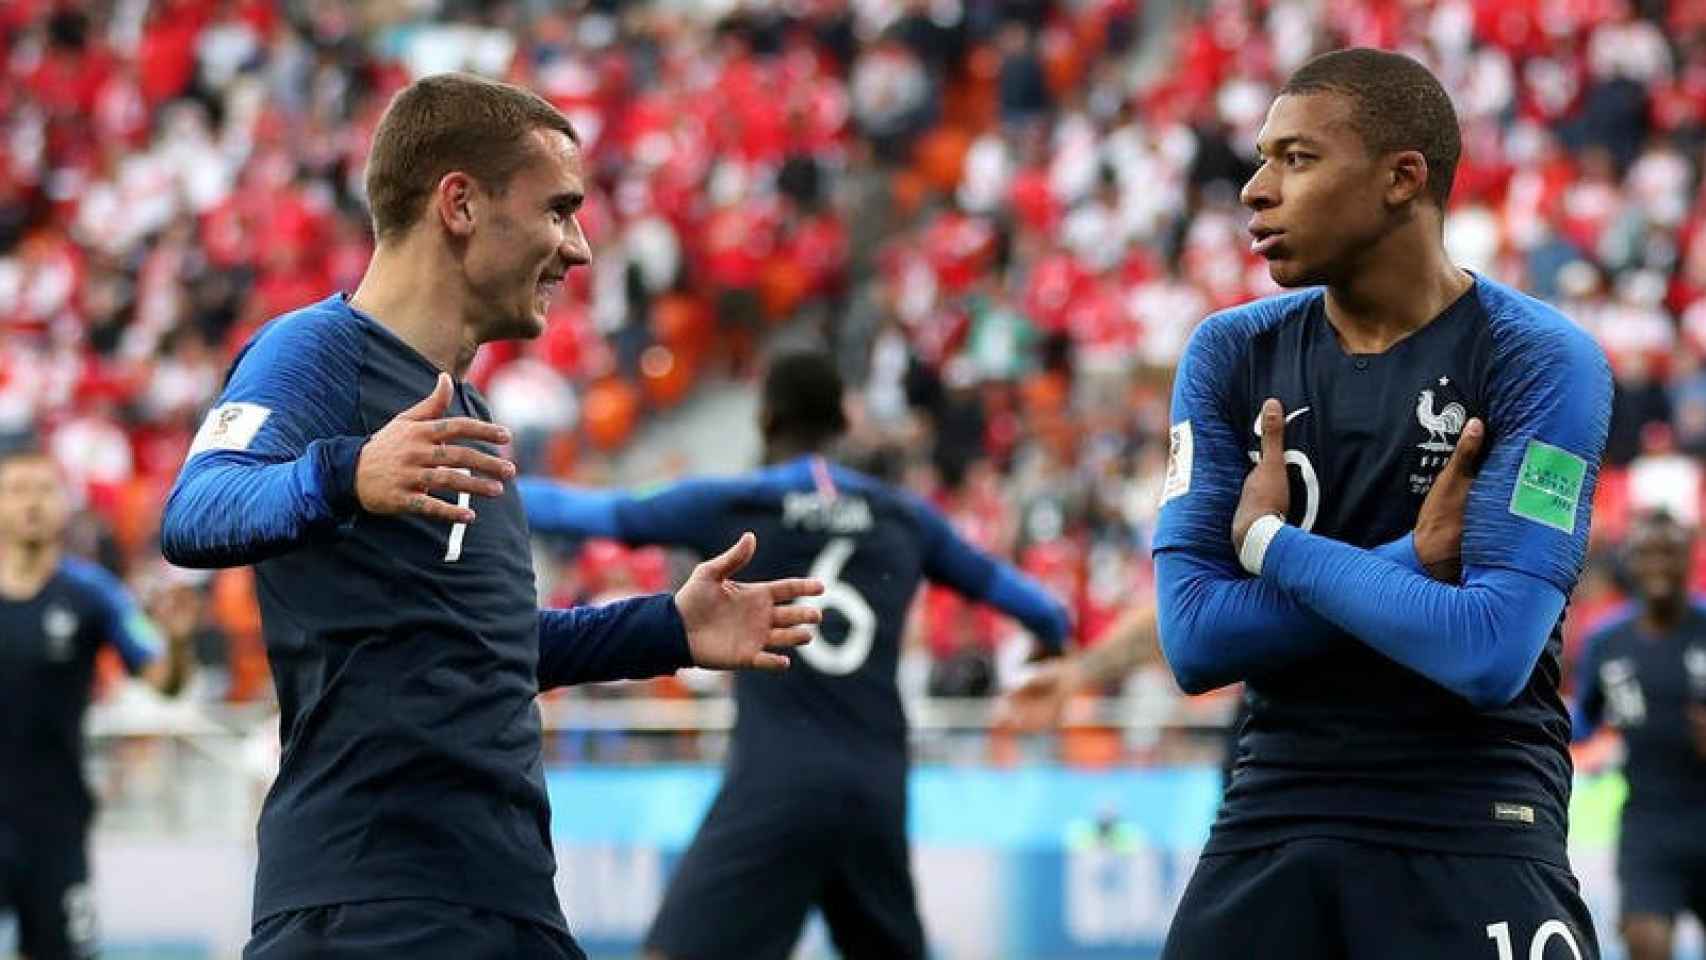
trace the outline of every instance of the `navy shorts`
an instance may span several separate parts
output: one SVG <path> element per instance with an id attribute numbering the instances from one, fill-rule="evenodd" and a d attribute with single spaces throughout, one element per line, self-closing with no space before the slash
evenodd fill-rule
<path id="1" fill-rule="evenodd" d="M 1619 881 L 1622 916 L 1649 915 L 1671 918 L 1687 910 L 1706 924 L 1706 839 L 1691 837 L 1688 831 L 1679 829 L 1674 821 L 1648 824 L 1630 821 L 1626 816 L 1619 834 L 1617 872 Z"/>
<path id="2" fill-rule="evenodd" d="M 585 960 L 585 956 L 568 933 L 530 921 L 459 904 L 427 899 L 400 899 L 331 905 L 275 914 L 256 923 L 243 954 L 244 960 L 380 960 L 385 957 L 412 960 Z"/>
<path id="3" fill-rule="evenodd" d="M 820 908 L 843 960 L 909 960 L 925 957 L 924 936 L 917 909 L 905 829 L 905 795 L 881 797 L 812 789 L 732 790 L 725 786 L 678 866 L 647 939 L 648 948 L 674 960 L 784 960 L 791 954 L 812 905 Z"/>
<path id="4" fill-rule="evenodd" d="M 16 935 L 18 952 L 32 960 L 85 960 L 96 955 L 96 923 L 86 855 L 82 841 L 50 842 L 39 839 L 29 840 L 23 850 L 0 850 L 0 927 L 10 921 Z"/>
<path id="5" fill-rule="evenodd" d="M 1302 839 L 1255 850 L 1202 857 L 1176 911 L 1162 960 L 1438 960 L 1598 960 L 1599 952 L 1590 917 L 1573 876 L 1560 866 L 1520 858 L 1469 856 L 1397 849 L 1337 839 Z"/>

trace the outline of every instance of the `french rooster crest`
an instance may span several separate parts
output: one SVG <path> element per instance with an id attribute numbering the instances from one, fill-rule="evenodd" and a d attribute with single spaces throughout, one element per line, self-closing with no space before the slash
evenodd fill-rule
<path id="1" fill-rule="evenodd" d="M 1451 452 L 1455 446 L 1455 436 L 1460 434 L 1467 422 L 1468 415 L 1464 406 L 1457 402 L 1448 402 L 1443 409 L 1435 411 L 1435 392 L 1429 388 L 1420 392 L 1416 409 L 1417 418 L 1421 425 L 1429 434 L 1429 441 L 1419 445 L 1421 450 L 1443 453 Z"/>

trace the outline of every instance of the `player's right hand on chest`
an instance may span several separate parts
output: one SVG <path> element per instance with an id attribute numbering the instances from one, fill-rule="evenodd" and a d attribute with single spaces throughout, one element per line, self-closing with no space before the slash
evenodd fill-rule
<path id="1" fill-rule="evenodd" d="M 454 442 L 467 439 L 503 445 L 511 439 L 507 428 L 470 417 L 445 417 L 452 397 L 452 381 L 448 374 L 441 373 L 432 394 L 397 416 L 368 440 L 359 454 L 356 473 L 356 493 L 363 510 L 380 515 L 412 513 L 451 523 L 468 523 L 476 519 L 474 510 L 430 496 L 429 491 L 446 491 L 490 497 L 502 496 L 504 482 L 514 478 L 517 470 L 512 462 Z"/>

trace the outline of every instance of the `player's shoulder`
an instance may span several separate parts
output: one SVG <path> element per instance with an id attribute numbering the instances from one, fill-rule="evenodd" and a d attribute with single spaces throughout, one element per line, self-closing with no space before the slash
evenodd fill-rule
<path id="1" fill-rule="evenodd" d="M 1574 367 L 1601 368 L 1609 379 L 1609 365 L 1601 348 L 1591 334 L 1552 305 L 1533 296 L 1484 276 L 1476 275 L 1475 293 L 1497 350 L 1506 355 L 1522 354 L 1526 363 L 1550 363 Z"/>
<path id="2" fill-rule="evenodd" d="M 278 316 L 261 327 L 244 348 L 244 354 L 260 358 L 296 361 L 316 360 L 339 355 L 353 355 L 359 352 L 363 337 L 363 321 L 349 306 L 340 293 Z"/>
<path id="3" fill-rule="evenodd" d="M 92 603 L 108 604 L 113 598 L 123 596 L 126 591 L 124 584 L 115 574 L 99 564 L 82 558 L 67 555 L 61 560 L 60 571 L 71 588 L 83 599 Z"/>
<path id="4" fill-rule="evenodd" d="M 1301 322 L 1325 294 L 1322 288 L 1312 287 L 1301 290 L 1278 294 L 1226 308 L 1209 315 L 1200 326 L 1198 332 L 1214 337 L 1239 337 L 1246 338 L 1262 334 L 1288 323 Z"/>
<path id="5" fill-rule="evenodd" d="M 1706 626 L 1706 594 L 1691 593 L 1689 599 L 1689 607 L 1693 621 Z"/>
<path id="6" fill-rule="evenodd" d="M 1639 616 L 1639 607 L 1632 603 L 1622 603 L 1604 612 L 1591 621 L 1586 628 L 1583 649 L 1591 651 L 1596 649 L 1603 650 L 1608 645 L 1614 643 L 1616 638 L 1624 634 Z"/>
<path id="7" fill-rule="evenodd" d="M 1293 323 L 1302 323 L 1324 295 L 1323 288 L 1313 287 L 1251 301 L 1218 311 L 1206 317 L 1193 333 L 1186 348 L 1186 357 L 1197 363 L 1228 362 L 1247 348 L 1253 340 Z"/>
<path id="8" fill-rule="evenodd" d="M 900 519 L 914 526 L 926 524 L 937 514 L 927 500 L 905 489 L 847 465 L 826 460 L 814 463 L 815 457 L 804 457 L 767 467 L 754 474 L 754 482 L 768 491 L 778 493 L 821 491 L 844 497 L 858 497 L 867 503 L 874 515 Z"/>

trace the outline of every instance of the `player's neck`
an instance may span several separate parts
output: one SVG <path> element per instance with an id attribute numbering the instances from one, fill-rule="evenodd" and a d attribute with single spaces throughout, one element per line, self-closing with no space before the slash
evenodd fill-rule
<path id="1" fill-rule="evenodd" d="M 1421 223 L 1391 232 L 1370 249 L 1343 282 L 1328 285 L 1325 311 L 1345 351 L 1356 354 L 1379 354 L 1427 325 L 1472 286 L 1474 277 L 1451 262 L 1438 238 Z"/>
<path id="2" fill-rule="evenodd" d="M 52 576 L 59 563 L 61 552 L 59 545 L 51 541 L 37 543 L 16 541 L 0 544 L 0 597 L 12 600 L 26 600 L 34 597 Z"/>
<path id="3" fill-rule="evenodd" d="M 1643 604 L 1640 618 L 1643 629 L 1650 633 L 1662 635 L 1667 634 L 1680 625 L 1687 607 L 1686 601 L 1679 599 L 1677 601 L 1657 603 L 1649 601 Z"/>
<path id="4" fill-rule="evenodd" d="M 478 347 L 466 323 L 465 292 L 455 281 L 455 271 L 437 268 L 438 259 L 416 248 L 430 240 L 410 237 L 378 248 L 358 288 L 350 298 L 350 305 L 374 318 L 434 365 L 460 379 L 471 364 Z"/>

